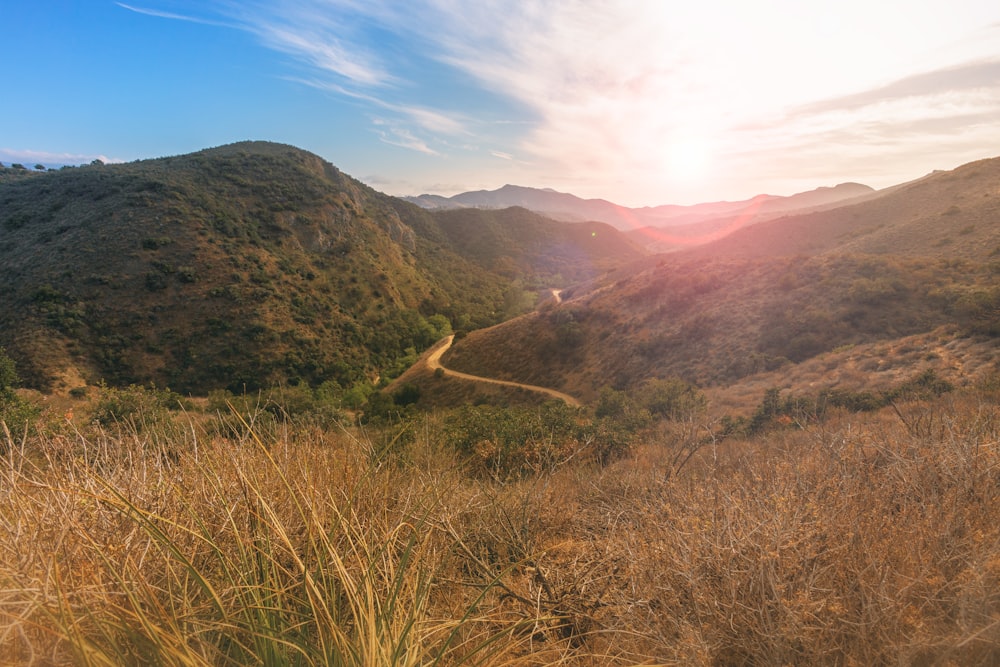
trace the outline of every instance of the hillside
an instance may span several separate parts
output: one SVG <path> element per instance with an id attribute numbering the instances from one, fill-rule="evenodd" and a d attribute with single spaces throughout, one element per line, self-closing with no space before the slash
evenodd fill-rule
<path id="1" fill-rule="evenodd" d="M 545 252 L 550 268 L 518 256 L 519 283 L 463 255 L 448 237 L 457 233 L 453 224 L 443 228 L 424 210 L 370 189 L 316 156 L 289 146 L 249 141 L 181 156 L 124 164 L 87 166 L 43 173 L 7 173 L 0 181 L 0 340 L 31 385 L 42 388 L 71 387 L 103 379 L 112 384 L 155 382 L 182 391 L 202 392 L 222 386 L 240 391 L 282 382 L 335 382 L 344 387 L 397 371 L 451 327 L 472 328 L 489 325 L 525 306 L 523 281 L 542 284 L 554 279 L 560 252 L 577 258 L 572 240 L 557 246 L 561 235 L 578 236 L 577 231 L 550 222 L 545 234 L 555 245 Z"/>
<path id="2" fill-rule="evenodd" d="M 462 209 L 437 212 L 434 217 L 452 245 L 460 254 L 513 281 L 541 273 L 549 282 L 538 287 L 565 286 L 590 279 L 644 257 L 646 253 L 636 244 L 607 224 L 599 222 L 560 223 L 519 207 L 497 210 Z"/>
<path id="3" fill-rule="evenodd" d="M 1000 254 L 1000 239 L 996 236 L 1000 216 L 1000 157 L 971 163 L 947 172 L 939 172 L 911 183 L 889 189 L 879 196 L 826 211 L 787 217 L 758 224 L 751 229 L 739 230 L 714 244 L 692 251 L 697 256 L 759 257 L 779 255 L 814 254 L 831 251 L 986 261 Z"/>
<path id="4" fill-rule="evenodd" d="M 276 381 L 335 379 L 348 385 L 391 364 L 410 346 L 426 344 L 436 333 L 422 332 L 429 316 L 468 317 L 487 323 L 491 300 L 500 298 L 495 284 L 452 255 L 440 253 L 400 220 L 386 199 L 310 154 L 285 146 L 253 142 L 182 156 L 122 165 L 97 165 L 46 173 L 5 186 L 0 192 L 3 209 L 0 273 L 4 344 L 35 385 L 48 386 L 67 368 L 75 382 L 104 379 L 113 384 L 153 381 L 186 391 L 222 386 L 252 388 Z M 442 280 L 453 267 L 460 267 L 484 294 L 484 303 L 454 302 L 466 286 Z M 442 264 L 437 276 L 421 267 Z"/>
<path id="5" fill-rule="evenodd" d="M 1000 288 L 996 287 L 1000 244 L 1000 160 L 990 160 L 935 175 L 866 202 L 825 212 L 778 219 L 749 227 L 711 244 L 650 259 L 632 269 L 563 292 L 564 302 L 498 327 L 471 333 L 443 357 L 446 366 L 459 371 L 551 387 L 591 401 L 603 387 L 629 388 L 648 378 L 678 376 L 703 386 L 725 386 L 751 375 L 796 365 L 838 348 L 895 340 L 953 324 L 953 335 L 978 335 L 988 348 L 1000 332 Z"/>
<path id="6" fill-rule="evenodd" d="M 628 233 L 638 243 L 650 252 L 667 252 L 706 244 L 725 237 L 740 229 L 778 218 L 830 210 L 878 198 L 895 188 L 877 191 L 867 186 L 854 183 L 846 183 L 833 187 L 823 187 L 786 197 L 762 195 L 746 201 L 703 204 L 690 207 L 664 206 L 652 210 L 661 218 L 649 226 L 632 230 Z"/>

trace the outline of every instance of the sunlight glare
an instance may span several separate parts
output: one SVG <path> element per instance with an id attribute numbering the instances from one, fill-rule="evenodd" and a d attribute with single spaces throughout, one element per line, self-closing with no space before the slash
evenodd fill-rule
<path id="1" fill-rule="evenodd" d="M 691 182 L 700 180 L 706 176 L 711 162 L 711 149 L 708 142 L 698 137 L 691 136 L 677 138 L 670 142 L 667 148 L 666 163 L 666 171 L 672 180 L 677 181 Z"/>

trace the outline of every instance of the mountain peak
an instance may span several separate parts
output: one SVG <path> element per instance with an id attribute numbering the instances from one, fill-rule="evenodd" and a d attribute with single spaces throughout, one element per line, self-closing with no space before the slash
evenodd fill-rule
<path id="1" fill-rule="evenodd" d="M 598 221 L 610 224 L 622 230 L 633 230 L 645 227 L 673 226 L 690 224 L 735 214 L 753 207 L 753 217 L 758 215 L 826 205 L 871 193 L 873 188 L 855 183 L 843 183 L 833 187 L 822 187 L 815 190 L 786 197 L 760 194 L 748 200 L 733 202 L 715 202 L 689 206 L 667 205 L 637 208 L 625 207 L 603 199 L 586 199 L 550 188 L 535 188 L 508 183 L 495 190 L 481 190 L 465 192 L 449 197 L 434 195 L 422 195 L 405 199 L 426 209 L 480 208 L 495 209 L 519 206 L 557 220 L 568 221 Z"/>

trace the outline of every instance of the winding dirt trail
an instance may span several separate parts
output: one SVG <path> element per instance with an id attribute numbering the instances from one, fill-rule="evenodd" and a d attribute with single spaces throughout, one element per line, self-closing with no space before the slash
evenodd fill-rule
<path id="1" fill-rule="evenodd" d="M 467 380 L 507 386 L 545 394 L 563 401 L 571 406 L 581 407 L 580 401 L 569 395 L 549 388 L 521 383 L 478 376 L 447 369 L 441 363 L 441 357 L 451 346 L 454 340 L 454 335 L 450 335 L 438 342 L 426 359 L 427 365 L 433 372 L 440 368 L 445 375 Z M 558 299 L 559 295 L 553 289 L 553 296 Z"/>

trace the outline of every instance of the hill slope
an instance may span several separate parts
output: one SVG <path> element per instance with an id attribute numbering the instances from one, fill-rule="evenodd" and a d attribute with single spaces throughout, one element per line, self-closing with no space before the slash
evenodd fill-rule
<path id="1" fill-rule="evenodd" d="M 0 191 L 4 219 L 0 223 L 2 340 L 36 384 L 50 384 L 57 368 L 74 368 L 86 379 L 104 378 L 113 383 L 156 381 L 183 390 L 203 390 L 217 385 L 252 388 L 269 382 L 332 379 L 346 384 L 390 366 L 408 347 L 428 344 L 438 332 L 427 330 L 427 317 L 436 314 L 488 322 L 492 303 L 500 297 L 496 282 L 453 255 L 432 246 L 401 221 L 390 201 L 310 154 L 285 146 L 250 142 L 178 157 L 121 165 L 91 166 L 43 174 L 6 185 Z M 471 282 L 484 296 L 479 304 L 460 298 Z M 462 285 L 447 275 L 462 271 Z M 421 267 L 440 266 L 436 274 Z"/>
<path id="2" fill-rule="evenodd" d="M 711 256 L 752 257 L 819 253 L 832 251 L 925 257 L 966 259 L 984 261 L 1000 253 L 1000 239 L 996 238 L 1000 216 L 1000 157 L 971 163 L 947 172 L 939 172 L 911 183 L 889 189 L 882 194 L 857 204 L 849 204 L 831 210 L 787 217 L 757 224 L 752 228 L 737 231 L 712 245 L 693 250 L 693 254 L 705 257 Z"/>
<path id="3" fill-rule="evenodd" d="M 743 229 L 721 240 L 691 250 L 664 255 L 628 271 L 565 291 L 563 303 L 498 327 L 470 334 L 443 358 L 446 366 L 460 371 L 551 387 L 585 398 L 594 398 L 603 386 L 626 388 L 651 377 L 679 376 L 702 385 L 726 385 L 748 375 L 807 360 L 838 347 L 897 339 L 953 323 L 966 333 L 988 336 L 1000 335 L 1000 261 L 1000 160 L 991 160 L 936 175 L 871 201 L 831 211 L 779 219 Z"/>
<path id="4" fill-rule="evenodd" d="M 513 280 L 541 276 L 549 282 L 538 287 L 563 286 L 590 279 L 644 257 L 646 253 L 636 244 L 607 224 L 599 222 L 567 223 L 554 221 L 519 206 L 498 210 L 464 209 L 436 212 L 434 218 L 457 252 L 495 272 Z"/>
<path id="5" fill-rule="evenodd" d="M 97 165 L 0 179 L 0 340 L 33 386 L 73 385 L 104 379 L 113 384 L 155 381 L 178 390 L 201 392 L 220 386 L 241 390 L 284 381 L 317 383 L 333 379 L 344 386 L 391 372 L 454 325 L 467 328 L 495 324 L 518 284 L 458 252 L 449 234 L 427 211 L 374 191 L 314 155 L 289 146 L 248 141 L 182 156 L 117 165 Z M 518 257 L 519 266 L 535 282 L 551 279 L 551 270 Z M 565 225 L 547 231 L 554 238 L 571 233 Z"/>

